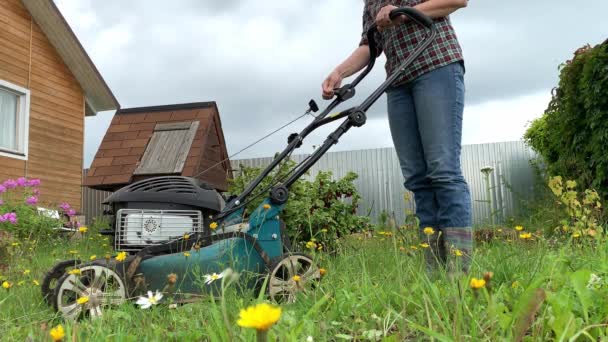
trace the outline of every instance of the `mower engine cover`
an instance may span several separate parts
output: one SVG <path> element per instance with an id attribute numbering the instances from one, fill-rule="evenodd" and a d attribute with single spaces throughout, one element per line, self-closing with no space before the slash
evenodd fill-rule
<path id="1" fill-rule="evenodd" d="M 218 192 L 207 184 L 195 178 L 176 176 L 162 176 L 143 180 L 124 187 L 107 198 L 104 203 L 110 207 L 111 218 L 113 222 L 112 233 L 114 237 L 115 249 L 123 251 L 137 251 L 148 246 L 160 244 L 193 232 L 204 232 L 209 226 L 211 216 L 220 212 L 225 207 L 225 200 Z"/>

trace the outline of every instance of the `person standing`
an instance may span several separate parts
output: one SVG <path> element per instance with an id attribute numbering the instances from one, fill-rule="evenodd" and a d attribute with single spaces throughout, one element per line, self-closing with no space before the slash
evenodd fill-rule
<path id="1" fill-rule="evenodd" d="M 322 94 L 324 99 L 331 99 L 343 80 L 364 68 L 369 63 L 370 53 L 366 33 L 375 22 L 378 26 L 379 32 L 376 36 L 378 52 L 386 55 L 386 73 L 391 76 L 428 33 L 425 28 L 403 16 L 391 20 L 389 16 L 392 10 L 402 7 L 412 7 L 433 18 L 438 35 L 430 46 L 395 82 L 387 91 L 388 118 L 392 137 L 405 181 L 404 186 L 414 194 L 421 238 L 430 245 L 426 254 L 427 265 L 430 270 L 439 265 L 460 265 L 461 270 L 467 273 L 470 267 L 473 248 L 471 201 L 469 186 L 463 176 L 460 161 L 465 90 L 464 77 L 465 70 L 463 54 L 454 29 L 449 18 L 450 14 L 467 6 L 468 0 L 366 0 L 363 13 L 363 34 L 359 45 L 350 56 L 335 68 L 322 83 Z"/>

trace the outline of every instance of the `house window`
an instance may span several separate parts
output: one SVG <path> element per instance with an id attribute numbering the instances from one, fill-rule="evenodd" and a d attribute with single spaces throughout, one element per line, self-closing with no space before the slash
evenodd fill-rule
<path id="1" fill-rule="evenodd" d="M 0 156 L 6 156 L 19 159 L 27 159 L 28 145 L 29 117 L 30 92 L 26 89 L 0 79 Z"/>

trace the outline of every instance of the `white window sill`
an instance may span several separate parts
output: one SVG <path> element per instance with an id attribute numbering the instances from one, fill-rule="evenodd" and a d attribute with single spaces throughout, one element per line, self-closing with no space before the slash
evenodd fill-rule
<path id="1" fill-rule="evenodd" d="M 0 156 L 5 157 L 21 160 L 28 160 L 28 156 L 18 152 L 13 152 L 6 150 L 0 149 Z"/>

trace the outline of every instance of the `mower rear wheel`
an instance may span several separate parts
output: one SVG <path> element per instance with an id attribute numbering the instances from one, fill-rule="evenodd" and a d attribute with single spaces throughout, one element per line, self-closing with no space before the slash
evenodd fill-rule
<path id="1" fill-rule="evenodd" d="M 117 273 L 107 267 L 96 265 L 91 265 L 80 268 L 80 275 L 70 274 L 66 274 L 58 280 L 53 299 L 53 304 L 56 310 L 62 314 L 65 318 L 73 320 L 80 318 L 83 314 L 92 318 L 102 316 L 103 308 L 112 305 L 119 305 L 126 301 L 127 292 L 125 283 Z M 81 304 L 77 300 L 86 298 Z"/>
<path id="2" fill-rule="evenodd" d="M 42 281 L 41 288 L 42 295 L 45 300 L 50 305 L 52 305 L 51 299 L 53 296 L 56 285 L 58 280 L 65 274 L 65 270 L 69 267 L 77 265 L 81 263 L 81 261 L 76 259 L 77 260 L 71 260 L 63 261 L 57 264 L 48 272 L 46 274 Z"/>
<path id="3" fill-rule="evenodd" d="M 267 290 L 271 300 L 280 303 L 291 303 L 295 302 L 297 292 L 306 292 L 315 287 L 321 276 L 319 269 L 311 257 L 305 254 L 299 253 L 290 253 L 280 256 L 271 264 L 267 286 Z"/>

